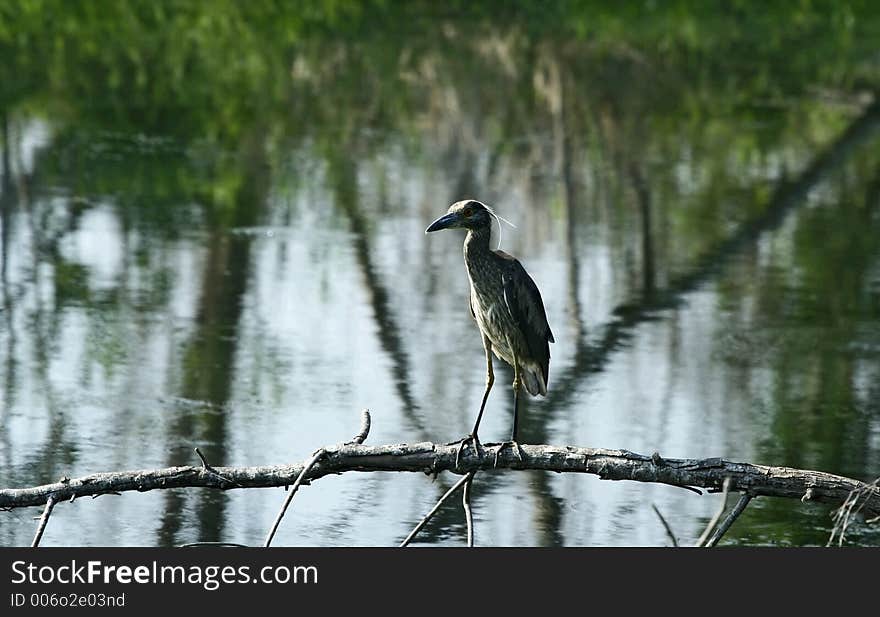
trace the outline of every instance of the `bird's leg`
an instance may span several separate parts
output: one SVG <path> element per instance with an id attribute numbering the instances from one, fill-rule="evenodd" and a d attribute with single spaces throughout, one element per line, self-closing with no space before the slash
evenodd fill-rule
<path id="1" fill-rule="evenodd" d="M 488 338 L 484 336 L 484 346 L 486 354 L 487 371 L 486 380 L 486 387 L 483 395 L 479 412 L 470 436 L 479 444 L 477 436 L 479 426 L 485 407 L 489 393 L 494 383 L 494 376 L 492 356 L 492 345 Z"/>
<path id="2" fill-rule="evenodd" d="M 517 438 L 519 395 L 521 384 L 519 365 L 517 364 L 514 369 L 515 377 L 512 385 L 514 393 L 514 411 L 512 432 L 510 441 L 516 444 Z"/>
<path id="3" fill-rule="evenodd" d="M 514 354 L 514 380 L 512 385 L 514 393 L 514 412 L 512 433 L 509 441 L 501 443 L 495 454 L 495 458 L 494 465 L 497 466 L 498 457 L 506 447 L 516 446 L 516 454 L 521 462 L 523 459 L 523 452 L 517 441 L 518 416 L 519 398 L 519 392 L 521 385 L 520 369 L 518 360 Z"/>
<path id="4" fill-rule="evenodd" d="M 478 430 L 488 397 L 491 389 L 494 383 L 494 376 L 492 356 L 492 345 L 490 340 L 484 336 L 483 341 L 486 354 L 487 370 L 486 385 L 478 415 L 471 433 L 460 442 L 456 457 L 456 468 L 459 467 L 461 453 L 466 443 L 473 441 L 478 455 L 480 452 L 480 443 L 478 437 Z"/>

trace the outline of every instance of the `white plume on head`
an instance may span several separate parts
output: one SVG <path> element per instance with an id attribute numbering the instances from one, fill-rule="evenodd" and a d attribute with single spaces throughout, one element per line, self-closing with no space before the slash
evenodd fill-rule
<path id="1" fill-rule="evenodd" d="M 501 249 L 502 243 L 502 222 L 508 224 L 512 228 L 516 229 L 516 225 L 496 213 L 493 208 L 486 204 L 481 202 L 480 203 L 484 206 L 491 216 L 495 218 L 498 223 L 499 234 L 498 243 L 497 249 Z"/>

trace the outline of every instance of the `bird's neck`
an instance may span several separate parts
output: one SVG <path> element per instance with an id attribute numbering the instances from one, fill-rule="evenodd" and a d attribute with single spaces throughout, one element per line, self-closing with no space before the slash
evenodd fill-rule
<path id="1" fill-rule="evenodd" d="M 467 262 L 469 258 L 482 253 L 490 253 L 490 243 L 491 229 L 487 227 L 468 230 L 464 243 L 464 253 L 465 259 Z"/>

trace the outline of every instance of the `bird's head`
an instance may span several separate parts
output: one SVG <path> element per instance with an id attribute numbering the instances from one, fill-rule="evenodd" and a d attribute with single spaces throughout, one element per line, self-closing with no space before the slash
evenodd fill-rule
<path id="1" fill-rule="evenodd" d="M 445 215 L 437 219 L 426 229 L 426 233 L 447 229 L 462 228 L 470 230 L 487 229 L 491 228 L 492 213 L 486 205 L 478 201 L 470 199 L 465 199 L 452 204 Z"/>

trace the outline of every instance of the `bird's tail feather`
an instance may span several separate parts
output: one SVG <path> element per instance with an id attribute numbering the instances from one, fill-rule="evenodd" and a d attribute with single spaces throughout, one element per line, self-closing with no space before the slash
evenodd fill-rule
<path id="1" fill-rule="evenodd" d="M 528 392 L 534 396 L 546 396 L 547 392 L 547 388 L 546 383 L 540 368 L 536 366 L 525 366 L 522 371 L 522 382 Z"/>

